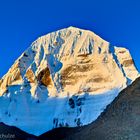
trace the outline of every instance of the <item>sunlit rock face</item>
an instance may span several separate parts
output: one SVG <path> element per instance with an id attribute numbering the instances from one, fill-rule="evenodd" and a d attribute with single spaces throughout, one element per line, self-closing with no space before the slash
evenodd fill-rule
<path id="1" fill-rule="evenodd" d="M 126 87 L 129 84 L 138 77 L 138 73 L 134 65 L 134 63 L 128 50 L 124 48 L 119 48 L 108 45 L 109 43 L 90 31 L 79 29 L 74 27 L 70 27 L 46 35 L 39 38 L 34 42 L 31 45 L 16 61 L 8 72 L 0 81 L 0 96 L 1 94 L 0 103 L 0 120 L 7 124 L 16 126 L 27 132 L 35 135 L 39 135 L 47 131 L 57 127 L 65 126 L 69 127 L 74 126 L 84 125 L 94 121 L 112 100 L 118 95 L 119 91 Z"/>
<path id="2" fill-rule="evenodd" d="M 135 66 L 134 62 L 129 51 L 130 50 L 125 49 L 127 48 L 115 47 L 115 53 L 119 61 L 119 62 L 121 65 L 124 71 L 126 77 L 134 81 L 136 78 L 137 76 L 138 78 L 138 73 Z"/>

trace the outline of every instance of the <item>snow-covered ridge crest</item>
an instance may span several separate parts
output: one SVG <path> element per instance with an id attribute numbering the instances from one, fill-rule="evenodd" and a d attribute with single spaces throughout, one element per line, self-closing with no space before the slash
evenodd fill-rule
<path id="1" fill-rule="evenodd" d="M 69 27 L 46 35 L 39 38 L 31 44 L 31 46 L 19 57 L 0 82 L 0 107 L 1 105 L 0 114 L 0 120 L 7 124 L 16 126 L 29 133 L 39 135 L 56 127 L 67 126 L 75 126 L 84 125 L 94 121 L 111 101 L 117 96 L 120 91 L 137 78 L 138 72 L 135 67 L 134 63 L 128 50 L 124 48 L 115 47 L 110 46 L 109 42 L 104 40 L 91 31 L 81 29 L 73 27 Z M 34 128 L 34 124 L 38 126 L 38 128 Z M 21 110 L 22 106 L 26 107 Z M 38 112 L 42 112 L 38 116 Z M 91 112 L 88 116 L 87 112 Z M 112 47 L 114 51 L 111 50 Z"/>

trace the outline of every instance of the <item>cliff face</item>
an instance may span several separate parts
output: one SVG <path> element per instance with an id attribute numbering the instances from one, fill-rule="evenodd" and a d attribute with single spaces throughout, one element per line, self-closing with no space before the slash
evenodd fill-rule
<path id="1" fill-rule="evenodd" d="M 51 129 L 63 126 L 72 127 L 88 124 L 95 120 L 106 107 L 117 96 L 119 92 L 134 80 L 139 75 L 135 67 L 130 54 L 128 50 L 124 48 L 117 48 L 109 45 L 109 43 L 90 31 L 79 29 L 74 27 L 70 27 L 46 35 L 39 38 L 31 44 L 31 46 L 19 57 L 0 82 L 0 111 L 1 121 L 7 124 L 16 126 L 27 132 L 35 135 L 39 135 Z M 38 126 L 38 128 L 34 128 L 34 124 Z"/>

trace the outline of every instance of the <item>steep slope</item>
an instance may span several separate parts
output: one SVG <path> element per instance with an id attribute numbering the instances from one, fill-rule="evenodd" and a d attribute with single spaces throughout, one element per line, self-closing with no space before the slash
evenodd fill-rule
<path id="1" fill-rule="evenodd" d="M 48 140 L 63 140 L 61 139 L 68 140 L 118 140 L 139 140 L 140 138 L 140 78 L 137 79 L 137 80 L 133 82 L 134 83 L 122 91 L 116 99 L 107 108 L 96 121 L 87 126 L 76 128 L 59 128 L 42 135 L 40 137 L 42 140 L 46 138 L 48 138 Z"/>
<path id="2" fill-rule="evenodd" d="M 0 123 L 0 139 L 3 140 L 38 140 L 37 137 L 36 137 L 32 135 L 30 135 L 26 133 L 15 127 L 4 125 L 6 124 Z"/>
<path id="3" fill-rule="evenodd" d="M 46 35 L 34 41 L 30 47 L 20 56 L 2 79 L 0 83 L 0 121 L 10 125 L 15 126 L 27 132 L 35 135 L 39 135 L 54 128 L 65 126 L 70 127 L 80 126 L 88 124 L 97 119 L 101 112 L 105 109 L 108 104 L 110 104 L 120 91 L 133 81 L 139 75 L 134 65 L 131 56 L 128 50 L 125 48 L 125 59 L 121 51 L 117 51 L 118 49 L 109 45 L 109 43 L 90 31 L 80 29 L 72 27 L 70 27 Z"/>

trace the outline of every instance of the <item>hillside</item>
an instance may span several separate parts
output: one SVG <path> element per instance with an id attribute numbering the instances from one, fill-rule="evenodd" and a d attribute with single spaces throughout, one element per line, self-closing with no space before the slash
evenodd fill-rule
<path id="1" fill-rule="evenodd" d="M 128 87 L 121 92 L 118 97 L 116 97 L 114 101 L 107 108 L 96 121 L 87 126 L 76 128 L 64 128 L 56 129 L 52 131 L 41 136 L 40 138 L 47 138 L 50 140 L 63 140 L 61 139 L 68 140 L 118 140 L 139 140 L 140 138 L 140 77 L 133 82 L 133 84 Z"/>

